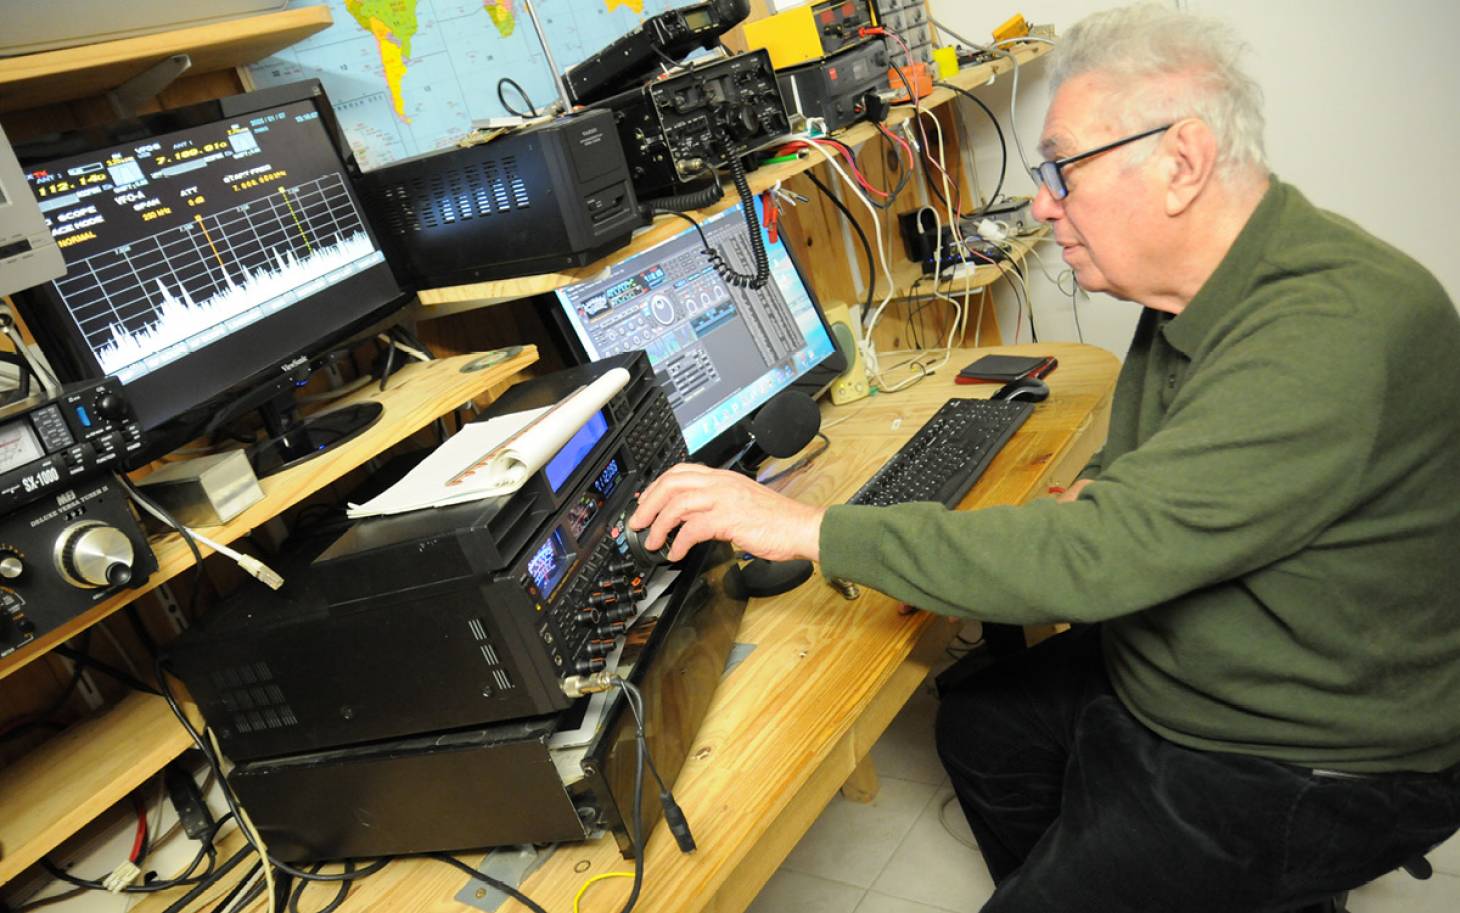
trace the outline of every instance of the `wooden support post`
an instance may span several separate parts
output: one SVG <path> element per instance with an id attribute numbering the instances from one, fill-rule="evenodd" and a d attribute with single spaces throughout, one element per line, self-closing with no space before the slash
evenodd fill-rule
<path id="1" fill-rule="evenodd" d="M 861 759 L 841 788 L 841 794 L 848 800 L 868 805 L 875 799 L 880 788 L 880 784 L 874 764 L 869 753 Z"/>

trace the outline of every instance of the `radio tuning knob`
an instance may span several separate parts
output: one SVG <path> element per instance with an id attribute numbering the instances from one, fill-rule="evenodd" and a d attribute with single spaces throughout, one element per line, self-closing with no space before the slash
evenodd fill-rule
<path id="1" fill-rule="evenodd" d="M 98 415 L 106 420 L 117 421 L 126 418 L 126 406 L 124 401 L 120 396 L 110 393 L 105 393 L 96 400 L 95 409 Z"/>
<path id="2" fill-rule="evenodd" d="M 10 549 L 0 549 L 0 579 L 7 581 L 16 581 L 23 575 L 26 569 L 23 559 L 18 553 Z"/>
<path id="3" fill-rule="evenodd" d="M 131 580 L 134 552 L 131 541 L 117 528 L 98 521 L 86 521 L 72 525 L 62 532 L 55 542 L 55 562 L 59 572 L 71 585 L 85 589 L 124 585 Z"/>

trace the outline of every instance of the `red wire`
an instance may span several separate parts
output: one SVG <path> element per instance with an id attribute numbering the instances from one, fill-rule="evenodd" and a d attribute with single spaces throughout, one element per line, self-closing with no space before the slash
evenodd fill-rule
<path id="1" fill-rule="evenodd" d="M 909 171 L 916 169 L 916 162 L 915 157 L 908 143 L 900 137 L 888 130 L 884 124 L 878 123 L 877 128 L 882 134 L 901 146 L 907 157 Z"/>
<path id="2" fill-rule="evenodd" d="M 128 859 L 134 864 L 139 864 L 141 860 L 148 833 L 147 812 L 145 804 L 135 792 L 132 797 L 132 802 L 137 815 L 137 823 L 133 846 Z"/>
<path id="3" fill-rule="evenodd" d="M 858 184 L 868 192 L 884 198 L 888 196 L 887 192 L 880 190 L 869 183 L 857 165 L 854 157 L 848 148 L 835 141 L 818 137 L 816 142 L 830 145 L 839 152 L 847 161 L 849 167 Z M 777 152 L 782 152 L 804 148 L 816 148 L 811 144 L 801 140 L 791 140 Z"/>

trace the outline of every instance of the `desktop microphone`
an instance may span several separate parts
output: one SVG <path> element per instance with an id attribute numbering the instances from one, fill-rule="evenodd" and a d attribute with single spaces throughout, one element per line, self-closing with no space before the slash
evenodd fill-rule
<path id="1" fill-rule="evenodd" d="M 770 456 L 778 458 L 792 457 L 806 447 L 820 431 L 820 412 L 814 400 L 803 391 L 785 390 L 765 404 L 751 422 L 750 433 L 755 445 Z M 737 587 L 752 597 L 770 597 L 793 589 L 809 579 L 813 571 L 811 562 L 803 560 L 777 561 L 755 558 L 741 567 Z"/>
<path id="2" fill-rule="evenodd" d="M 752 420 L 749 430 L 754 443 L 768 455 L 778 458 L 790 457 L 799 452 L 811 442 L 819 431 L 821 418 L 819 408 L 810 396 L 800 390 L 785 390 L 775 396 L 760 409 Z"/>

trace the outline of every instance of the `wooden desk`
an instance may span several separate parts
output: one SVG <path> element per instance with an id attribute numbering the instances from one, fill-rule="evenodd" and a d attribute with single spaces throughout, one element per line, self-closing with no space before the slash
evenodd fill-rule
<path id="1" fill-rule="evenodd" d="M 744 910 L 840 787 L 858 770 L 870 747 L 921 682 L 955 629 L 950 621 L 924 613 L 900 615 L 894 600 L 870 591 L 850 603 L 816 578 L 791 593 L 750 603 L 737 640 L 756 647 L 722 682 L 674 789 L 699 841 L 696 855 L 682 856 L 661 822 L 648 839 L 645 882 L 637 909 L 646 913 Z M 996 385 L 954 386 L 955 369 L 986 351 L 1056 355 L 1061 365 L 1048 380 L 1053 393 L 1006 446 L 962 504 L 966 508 L 1026 502 L 1044 494 L 1050 485 L 1067 485 L 1103 440 L 1118 363 L 1108 352 L 1082 345 L 1048 344 L 955 352 L 949 368 L 903 392 L 824 409 L 825 424 L 848 417 L 828 430 L 833 448 L 807 471 L 788 480 L 787 493 L 830 504 L 843 501 L 950 396 L 988 397 Z M 342 910 L 443 913 L 465 913 L 473 909 L 452 900 L 467 882 L 463 875 L 435 861 L 399 860 L 355 887 Z M 521 889 L 552 913 L 567 913 L 578 888 L 592 875 L 628 869 L 611 839 L 561 846 Z M 597 883 L 584 901 L 584 910 L 603 913 L 620 909 L 630 888 L 628 878 Z M 318 908 L 334 889 L 311 886 L 300 906 Z M 156 913 L 168 900 L 156 897 L 134 908 L 141 913 Z M 523 910 L 512 902 L 501 910 Z"/>

